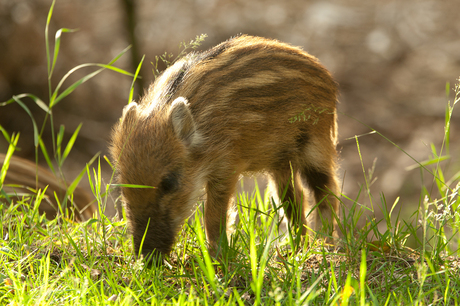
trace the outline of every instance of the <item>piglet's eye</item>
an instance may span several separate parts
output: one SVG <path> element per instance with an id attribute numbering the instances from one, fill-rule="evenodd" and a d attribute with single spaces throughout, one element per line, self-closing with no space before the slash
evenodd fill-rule
<path id="1" fill-rule="evenodd" d="M 173 192 L 177 190 L 179 186 L 178 173 L 174 172 L 170 172 L 172 173 L 167 174 L 162 180 L 159 186 L 161 192 L 166 193 L 164 194 Z"/>

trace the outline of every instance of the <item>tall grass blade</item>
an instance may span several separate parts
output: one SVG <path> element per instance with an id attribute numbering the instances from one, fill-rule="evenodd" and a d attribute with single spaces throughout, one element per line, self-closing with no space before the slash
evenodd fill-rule
<path id="1" fill-rule="evenodd" d="M 61 79 L 61 80 L 54 92 L 50 102 L 50 108 L 54 107 L 59 102 L 70 94 L 77 88 L 81 85 L 101 72 L 104 69 L 100 69 L 83 77 L 71 85 L 67 88 L 60 94 L 58 96 L 58 91 L 62 85 L 65 80 L 65 78 Z M 75 71 L 77 69 L 72 69 L 71 72 Z"/>
<path id="2" fill-rule="evenodd" d="M 361 164 L 361 166 L 365 180 L 367 194 L 370 202 L 371 210 L 372 211 L 374 211 L 372 197 L 370 189 L 370 185 L 371 185 L 369 181 L 370 177 L 367 176 L 366 173 L 364 165 L 364 162 L 361 153 L 358 137 L 356 136 L 355 135 L 355 139 L 358 151 L 359 157 Z"/>
<path id="3" fill-rule="evenodd" d="M 144 185 L 132 184 L 111 184 L 112 187 L 116 187 L 133 188 L 156 188 L 158 187 Z"/>
<path id="4" fill-rule="evenodd" d="M 34 142 L 34 146 L 37 147 L 38 145 L 39 139 L 39 135 L 37 125 L 35 120 L 31 112 L 27 106 L 16 96 L 13 96 L 13 99 L 24 109 L 31 119 L 32 121 L 33 126 Z"/>
<path id="5" fill-rule="evenodd" d="M 72 135 L 63 153 L 61 160 L 61 165 L 63 164 L 70 152 L 75 142 L 79 132 L 82 126 L 82 123 L 80 123 Z M 99 155 L 98 153 L 97 156 Z"/>
<path id="6" fill-rule="evenodd" d="M 15 97 L 18 99 L 29 98 L 33 100 L 37 105 L 38 106 L 47 113 L 49 113 L 49 109 L 47 105 L 38 97 L 35 95 L 28 93 L 23 93 L 25 94 L 21 94 L 17 95 L 5 102 L 0 103 L 0 106 L 5 106 L 12 103 L 16 102 Z"/>
<path id="7" fill-rule="evenodd" d="M 75 190 L 85 173 L 87 168 L 84 168 L 72 182 L 68 187 L 67 190 L 66 194 L 66 198 L 72 194 Z M 93 158 L 87 163 L 87 167 L 89 167 L 96 159 L 100 154 L 100 151 L 93 156 Z"/>
<path id="8" fill-rule="evenodd" d="M 50 8 L 48 12 L 45 29 L 45 46 L 46 50 L 47 66 L 48 76 L 51 76 L 52 72 L 52 63 L 50 55 L 50 50 L 49 41 L 48 36 L 49 38 L 49 27 L 53 13 L 56 0 L 53 0 Z M 49 82 L 49 86 L 51 86 L 50 84 Z"/>
<path id="9" fill-rule="evenodd" d="M 433 158 L 423 161 L 420 162 L 416 164 L 414 164 L 405 168 L 406 171 L 410 171 L 421 167 L 426 167 L 435 164 L 437 164 L 443 161 L 450 159 L 452 157 L 449 155 L 445 155 L 439 157 Z"/>
<path id="10" fill-rule="evenodd" d="M 52 173 L 56 175 L 56 173 L 52 162 L 45 145 L 42 139 L 40 137 L 39 141 L 39 145 L 43 155 L 46 161 L 48 166 L 52 172 Z"/>
<path id="11" fill-rule="evenodd" d="M 10 144 L 9 144 L 7 152 L 5 156 L 2 167 L 0 171 L 0 188 L 3 187 L 4 180 L 9 167 L 10 161 L 13 154 L 16 149 L 20 134 L 19 133 L 16 135 L 12 134 L 11 139 Z"/>
<path id="12" fill-rule="evenodd" d="M 195 233 L 197 233 L 198 242 L 200 247 L 203 258 L 196 258 L 215 294 L 219 296 L 218 288 L 216 282 L 216 276 L 214 267 L 212 263 L 211 257 L 208 250 L 204 232 L 200 222 L 200 218 L 198 216 L 195 220 Z"/>
<path id="13" fill-rule="evenodd" d="M 8 143 L 11 143 L 11 139 L 7 131 L 0 125 L 0 130 L 2 133 L 4 137 Z"/>
<path id="14" fill-rule="evenodd" d="M 74 29 L 61 28 L 56 32 L 55 37 L 54 55 L 53 58 L 51 68 L 49 71 L 48 76 L 48 77 L 50 81 L 56 64 L 59 52 L 60 47 L 61 37 L 62 33 L 67 33 L 74 32 L 78 31 Z"/>
<path id="15" fill-rule="evenodd" d="M 362 252 L 360 268 L 360 284 L 359 282 L 360 290 L 360 305 L 365 305 L 365 298 L 366 284 L 367 264 L 366 250 L 364 249 L 363 248 Z"/>
<path id="16" fill-rule="evenodd" d="M 133 100 L 134 89 L 135 83 L 138 77 L 138 75 L 142 66 L 143 60 L 144 62 L 145 55 L 144 55 L 141 60 L 137 68 L 133 78 L 133 82 L 132 82 L 129 95 L 128 104 L 132 102 Z"/>
<path id="17" fill-rule="evenodd" d="M 57 135 L 56 142 L 56 157 L 58 161 L 59 167 L 60 168 L 62 167 L 61 154 L 62 143 L 63 141 L 65 129 L 64 125 L 61 125 L 59 131 Z"/>
<path id="18" fill-rule="evenodd" d="M 310 300 L 311 300 L 316 296 L 315 291 L 315 289 L 323 278 L 324 278 L 324 273 L 321 273 L 317 278 L 312 285 L 310 285 L 306 291 L 301 295 L 296 303 L 298 305 L 304 305 L 304 302 Z"/>
<path id="19" fill-rule="evenodd" d="M 82 84 L 89 80 L 100 73 L 106 69 L 112 70 L 119 73 L 130 76 L 134 76 L 133 74 L 121 69 L 111 65 L 117 61 L 128 49 L 125 49 L 113 60 L 107 65 L 103 64 L 97 64 L 91 63 L 79 65 L 68 72 L 66 74 L 60 81 L 54 91 L 50 99 L 50 104 L 49 108 L 53 107 L 63 99 L 66 97 Z M 81 78 L 65 89 L 62 93 L 58 95 L 59 91 L 69 76 L 78 70 L 87 67 L 99 67 L 101 68 Z"/>

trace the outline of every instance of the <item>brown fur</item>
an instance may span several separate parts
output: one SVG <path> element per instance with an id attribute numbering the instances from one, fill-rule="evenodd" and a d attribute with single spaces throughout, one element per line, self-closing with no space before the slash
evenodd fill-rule
<path id="1" fill-rule="evenodd" d="M 35 196 L 38 190 L 42 191 L 46 188 L 44 198 L 40 204 L 39 209 L 39 213 L 45 213 L 47 218 L 51 219 L 56 217 L 58 213 L 58 203 L 56 199 L 56 195 L 62 205 L 64 199 L 66 192 L 66 185 L 55 177 L 51 172 L 40 166 L 28 160 L 18 157 L 13 156 L 10 161 L 3 188 L 12 200 L 16 201 L 21 198 L 33 195 Z M 69 197 L 67 203 L 67 210 L 63 210 L 66 216 L 73 216 L 75 220 L 80 221 L 90 219 L 96 211 L 94 205 L 91 204 L 91 198 L 86 191 L 79 187 L 74 190 L 72 199 Z M 0 154 L 0 169 L 5 161 L 5 154 Z"/>
<path id="2" fill-rule="evenodd" d="M 270 175 L 275 192 L 287 190 L 284 202 L 289 202 L 284 211 L 291 222 L 303 227 L 302 234 L 307 233 L 307 200 L 302 191 L 306 187 L 310 187 L 323 217 L 328 219 L 335 238 L 337 234 L 337 223 L 333 216 L 338 214 L 338 201 L 334 196 L 326 197 L 330 192 L 337 195 L 336 164 L 336 117 L 337 87 L 330 74 L 316 58 L 298 48 L 273 40 L 243 35 L 229 40 L 203 53 L 190 54 L 167 69 L 151 86 L 139 104 L 131 103 L 125 108 L 122 118 L 113 131 L 111 153 L 117 167 L 119 183 L 154 186 L 154 189 L 122 188 L 137 253 L 148 223 L 147 233 L 143 246 L 142 254 L 170 252 L 176 235 L 185 218 L 189 216 L 201 188 L 205 185 L 207 196 L 205 207 L 205 225 L 208 242 L 215 249 L 222 228 L 226 226 L 227 214 L 240 174 L 263 171 Z M 309 216 L 308 227 L 318 230 L 320 219 L 315 211 Z M 290 182 L 292 167 L 294 173 L 295 189 Z"/>

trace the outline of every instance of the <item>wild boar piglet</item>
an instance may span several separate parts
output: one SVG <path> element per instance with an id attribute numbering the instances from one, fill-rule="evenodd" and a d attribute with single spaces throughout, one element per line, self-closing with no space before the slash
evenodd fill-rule
<path id="1" fill-rule="evenodd" d="M 204 216 L 205 231 L 211 250 L 216 250 L 221 231 L 226 229 L 227 216 L 239 177 L 245 173 L 264 172 L 269 176 L 273 193 L 284 205 L 284 212 L 291 224 L 302 227 L 301 234 L 306 234 L 308 229 L 319 230 L 323 219 L 328 220 L 326 230 L 336 238 L 338 227 L 335 217 L 338 213 L 336 166 L 336 147 L 337 135 L 336 118 L 337 86 L 330 74 L 315 58 L 299 48 L 275 40 L 243 35 L 229 39 L 205 52 L 189 54 L 168 68 L 155 80 L 139 103 L 132 102 L 125 107 L 122 117 L 113 130 L 111 152 L 116 168 L 119 183 L 152 186 L 156 188 L 137 188 L 121 187 L 137 255 L 145 232 L 142 252 L 143 256 L 165 254 L 171 251 L 176 235 L 187 216 L 188 218 L 204 186 L 206 193 Z M 316 203 L 308 204 L 305 188 L 309 188 Z M 306 218 L 306 214 L 318 203 L 317 209 Z"/>

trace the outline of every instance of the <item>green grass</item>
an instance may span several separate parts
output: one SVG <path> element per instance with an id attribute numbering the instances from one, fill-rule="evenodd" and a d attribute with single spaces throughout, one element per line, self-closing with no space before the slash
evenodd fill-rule
<path id="1" fill-rule="evenodd" d="M 344 248 L 335 251 L 321 245 L 293 245 L 295 240 L 279 240 L 275 211 L 266 211 L 257 189 L 253 195 L 241 194 L 238 199 L 240 205 L 248 208 L 241 209 L 242 221 L 238 223 L 225 260 L 218 262 L 209 256 L 205 242 L 200 210 L 194 221 L 185 222 L 173 252 L 163 267 L 149 268 L 134 257 L 131 240 L 125 221 L 103 217 L 79 223 L 64 218 L 48 220 L 38 214 L 39 197 L 31 202 L 19 202 L 2 209 L 0 215 L 2 221 L 0 255 L 0 304 L 19 305 L 128 305 L 137 304 L 146 305 L 164 303 L 176 304 L 275 305 L 301 305 L 305 304 L 324 305 L 357 305 L 457 304 L 460 293 L 459 261 L 457 257 L 447 258 L 443 250 L 434 249 L 422 255 L 422 248 L 413 251 L 396 242 L 417 229 L 410 225 L 403 229 L 385 232 L 370 244 L 367 240 L 368 232 L 376 231 L 375 221 L 371 221 L 362 229 L 354 229 L 342 222 L 354 234 L 344 238 Z M 345 221 L 356 216 L 347 215 Z"/>
<path id="2" fill-rule="evenodd" d="M 167 304 L 192 305 L 459 305 L 460 281 L 458 240 L 460 236 L 459 193 L 460 172 L 446 178 L 440 163 L 449 158 L 450 121 L 454 107 L 460 98 L 460 84 L 456 84 L 454 102 L 447 105 L 445 131 L 441 148 L 432 147 L 432 156 L 421 162 L 414 160 L 414 168 L 420 168 L 421 172 L 431 174 L 432 179 L 422 189 L 419 206 L 409 220 L 403 220 L 395 208 L 398 201 L 387 203 L 383 193 L 378 200 L 369 192 L 373 171 L 362 167 L 366 183 L 354 198 L 341 195 L 342 218 L 339 225 L 343 234 L 338 249 L 323 244 L 320 235 L 314 244 L 309 244 L 298 238 L 292 230 L 285 234 L 278 232 L 279 219 L 276 209 L 272 209 L 269 197 L 257 188 L 251 193 L 238 194 L 237 199 L 241 221 L 234 225 L 235 230 L 224 257 L 217 261 L 209 255 L 205 240 L 200 206 L 195 217 L 184 224 L 171 254 L 162 267 L 149 268 L 133 254 L 132 241 L 127 229 L 126 216 L 106 217 L 102 213 L 107 205 L 111 205 L 112 181 L 104 186 L 99 163 L 93 167 L 95 156 L 69 186 L 70 194 L 86 172 L 101 215 L 85 222 L 76 223 L 66 218 L 48 220 L 37 211 L 44 193 L 2 206 L 0 212 L 0 305 L 150 305 Z M 48 149 L 40 138 L 47 123 L 52 127 L 52 108 L 79 86 L 106 68 L 136 78 L 139 68 L 134 75 L 112 66 L 124 52 L 107 64 L 87 64 L 76 67 L 63 77 L 56 88 L 51 88 L 48 103 L 31 94 L 18 95 L 1 104 L 18 103 L 30 116 L 34 126 L 36 153 L 42 152 L 52 172 L 59 176 L 63 165 L 78 135 L 79 127 L 66 145 L 62 142 L 64 127 L 53 133 L 53 149 Z M 57 32 L 53 54 L 47 39 L 48 73 L 50 80 L 59 53 L 60 35 L 71 30 L 64 29 Z M 0 187 L 8 170 L 8 160 L 15 150 L 19 135 L 10 135 L 0 126 L 1 132 L 10 145 L 4 165 L 0 171 Z M 30 99 L 41 107 L 46 119 L 42 127 L 37 127 L 24 99 Z M 63 90 L 64 81 L 75 69 L 94 67 L 97 69 Z M 365 196 L 373 200 L 370 208 L 360 204 Z M 383 220 L 374 219 L 376 209 L 383 212 Z M 415 248 L 407 247 L 409 237 L 415 237 Z M 54 1 L 46 24 L 46 37 L 54 5 Z M 387 225 L 384 233 L 377 230 L 380 223 Z M 8 196 L 4 193 L 0 193 L 0 201 Z M 397 146 L 377 131 L 371 130 Z M 401 147 L 400 154 L 408 154 Z M 356 136 L 358 150 L 360 144 Z"/>

